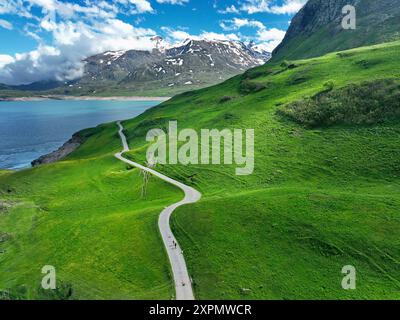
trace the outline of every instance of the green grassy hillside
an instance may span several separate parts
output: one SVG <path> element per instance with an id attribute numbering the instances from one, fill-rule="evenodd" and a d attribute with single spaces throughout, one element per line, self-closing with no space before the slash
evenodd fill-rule
<path id="1" fill-rule="evenodd" d="M 156 230 L 159 212 L 168 204 L 182 197 L 181 192 L 156 179 L 150 179 L 145 199 L 141 197 L 142 177 L 138 170 L 127 167 L 113 158 L 113 153 L 121 149 L 115 123 L 82 132 L 87 139 L 84 145 L 66 161 L 32 169 L 0 175 L 0 200 L 8 205 L 0 211 L 0 234 L 8 235 L 0 243 L 0 289 L 4 297 L 39 299 L 55 298 L 86 299 L 170 299 L 174 294 L 167 258 Z M 39 289 L 42 276 L 41 269 L 45 265 L 54 265 L 61 291 L 50 294 Z M 65 288 L 72 288 L 72 295 L 67 293 Z"/>
<path id="2" fill-rule="evenodd" d="M 132 147 L 138 150 L 130 155 L 137 160 L 143 159 L 143 134 L 149 127 L 165 127 L 168 119 L 178 119 L 179 128 L 254 128 L 256 136 L 256 168 L 253 176 L 234 176 L 234 166 L 163 166 L 162 170 L 172 176 L 195 186 L 203 193 L 202 201 L 194 206 L 180 209 L 173 217 L 174 229 L 183 245 L 194 281 L 197 297 L 203 299 L 232 298 L 236 299 L 357 298 L 399 298 L 400 287 L 399 214 L 399 155 L 400 119 L 398 114 L 389 120 L 370 124 L 342 124 L 312 128 L 290 121 L 279 113 L 288 103 L 338 90 L 349 85 L 382 79 L 399 79 L 400 73 L 397 62 L 400 42 L 330 54 L 320 58 L 267 65 L 250 71 L 219 86 L 182 95 L 167 102 L 131 122 L 126 123 Z M 342 267 L 349 264 L 357 267 L 359 279 L 357 290 L 348 292 L 341 289 Z"/>
<path id="3" fill-rule="evenodd" d="M 364 86 L 365 80 L 392 83 L 399 80 L 398 56 L 400 42 L 329 54 L 315 59 L 273 63 L 251 70 L 218 86 L 182 94 L 124 124 L 131 149 L 128 156 L 140 162 L 144 161 L 146 149 L 145 134 L 151 128 L 165 128 L 169 120 L 177 120 L 179 128 L 230 128 L 255 128 L 255 172 L 248 176 L 235 176 L 235 165 L 158 165 L 157 170 L 195 187 L 203 193 L 202 200 L 197 204 L 180 208 L 173 216 L 173 227 L 184 250 L 197 299 L 335 299 L 400 298 L 400 147 L 400 123 L 399 114 L 370 123 L 323 123 L 310 127 L 284 113 L 291 105 L 312 97 L 340 92 L 349 85 Z M 9 235 L 8 239 L 0 244 L 6 251 L 0 255 L 0 269 L 8 271 L 0 274 L 0 288 L 24 296 L 20 292 L 28 292 L 27 297 L 34 298 L 44 294 L 37 290 L 41 266 L 49 263 L 58 267 L 61 280 L 74 288 L 73 298 L 168 298 L 173 294 L 168 265 L 157 230 L 156 221 L 161 208 L 182 196 L 176 189 L 152 178 L 147 199 L 140 199 L 140 173 L 136 170 L 127 168 L 111 156 L 120 147 L 115 123 L 81 133 L 88 140 L 66 161 L 34 169 L 0 175 L 0 198 L 10 206 L 0 214 L 0 231 Z M 351 264 L 357 268 L 357 291 L 341 290 L 341 268 Z M 362 114 L 368 109 L 356 109 Z M 345 109 L 334 109 L 339 114 Z"/>

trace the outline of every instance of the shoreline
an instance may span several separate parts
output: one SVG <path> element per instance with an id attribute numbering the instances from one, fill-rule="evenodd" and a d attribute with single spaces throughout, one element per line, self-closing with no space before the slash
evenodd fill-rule
<path id="1" fill-rule="evenodd" d="M 62 160 L 82 145 L 83 141 L 79 134 L 80 130 L 72 135 L 72 137 L 57 149 L 42 155 L 30 162 L 30 166 L 28 165 L 25 167 L 10 169 L 0 169 L 0 171 L 5 172 L 5 171 L 12 172 L 33 168 L 41 165 L 53 163 Z M 60 100 L 72 100 L 79 101 L 77 100 L 88 101 L 92 100 L 107 101 L 159 101 L 163 102 L 168 100 L 172 97 L 151 97 L 129 96 L 124 97 L 118 96 L 107 97 L 75 96 L 67 96 L 45 95 L 43 96 L 27 97 L 5 98 L 0 98 L 0 102 L 3 101 L 37 101 Z"/>
<path id="2" fill-rule="evenodd" d="M 42 95 L 40 96 L 24 97 L 20 97 L 0 98 L 0 102 L 3 101 L 34 101 L 57 100 L 73 100 L 80 101 L 78 100 L 87 101 L 119 101 L 167 101 L 172 97 L 153 97 L 131 96 L 111 96 L 107 97 L 87 96 L 76 96 L 54 95 Z"/>
<path id="3" fill-rule="evenodd" d="M 58 149 L 51 152 L 47 154 L 45 154 L 36 159 L 31 162 L 31 167 L 33 168 L 43 164 L 48 164 L 60 161 L 66 157 L 74 151 L 80 146 L 82 145 L 83 141 L 81 137 L 78 132 L 74 133 L 72 137 L 60 147 Z"/>

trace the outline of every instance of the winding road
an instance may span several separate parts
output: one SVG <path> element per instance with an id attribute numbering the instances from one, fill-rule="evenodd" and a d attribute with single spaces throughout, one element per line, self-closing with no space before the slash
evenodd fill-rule
<path id="1" fill-rule="evenodd" d="M 149 168 L 127 159 L 123 157 L 123 153 L 129 151 L 127 140 L 123 132 L 123 126 L 119 120 L 117 124 L 119 128 L 119 134 L 122 142 L 123 150 L 115 155 L 116 158 L 124 162 L 147 172 L 181 189 L 185 195 L 184 199 L 165 208 L 160 214 L 158 223 L 160 232 L 169 258 L 174 277 L 176 296 L 176 300 L 194 300 L 194 297 L 191 280 L 188 273 L 183 253 L 176 239 L 171 230 L 169 222 L 170 221 L 170 217 L 174 210 L 182 205 L 194 203 L 200 200 L 202 194 L 193 188 Z"/>

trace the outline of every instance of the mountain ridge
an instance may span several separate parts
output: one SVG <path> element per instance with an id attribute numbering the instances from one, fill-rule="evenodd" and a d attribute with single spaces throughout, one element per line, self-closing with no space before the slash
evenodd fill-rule
<path id="1" fill-rule="evenodd" d="M 400 23 L 400 0 L 383 0 L 379 1 L 367 0 L 310 0 L 305 5 L 294 17 L 284 39 L 275 49 L 272 54 L 274 61 L 285 59 L 303 59 L 315 57 L 331 52 L 344 50 L 386 42 L 394 41 L 400 38 L 400 31 L 398 27 Z M 342 26 L 342 20 L 347 15 L 342 13 L 342 8 L 347 5 L 351 5 L 355 7 L 356 11 L 356 30 L 345 30 Z"/>
<path id="2" fill-rule="evenodd" d="M 216 84 L 256 66 L 263 64 L 270 59 L 271 54 L 259 48 L 253 42 L 247 45 L 242 42 L 223 40 L 203 40 L 187 39 L 183 42 L 172 46 L 166 46 L 161 38 L 156 38 L 156 47 L 152 51 L 136 50 L 128 50 L 108 51 L 88 57 L 83 60 L 85 64 L 83 74 L 80 78 L 70 81 L 63 82 L 54 80 L 41 81 L 26 85 L 14 86 L 4 86 L 4 90 L 43 91 L 47 94 L 80 95 L 133 95 L 148 95 L 167 96 L 193 89 L 197 89 Z"/>

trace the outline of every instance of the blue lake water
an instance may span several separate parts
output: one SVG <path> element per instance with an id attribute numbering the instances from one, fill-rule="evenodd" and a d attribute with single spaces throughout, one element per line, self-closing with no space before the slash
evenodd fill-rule
<path id="1" fill-rule="evenodd" d="M 44 101 L 26 101 L 0 102 L 0 169 L 17 169 L 29 167 L 31 161 L 58 148 L 70 138 L 72 134 L 82 129 L 93 127 L 102 123 L 132 118 L 140 114 L 150 107 L 157 105 L 158 101 L 118 101 L 46 100 Z"/>

